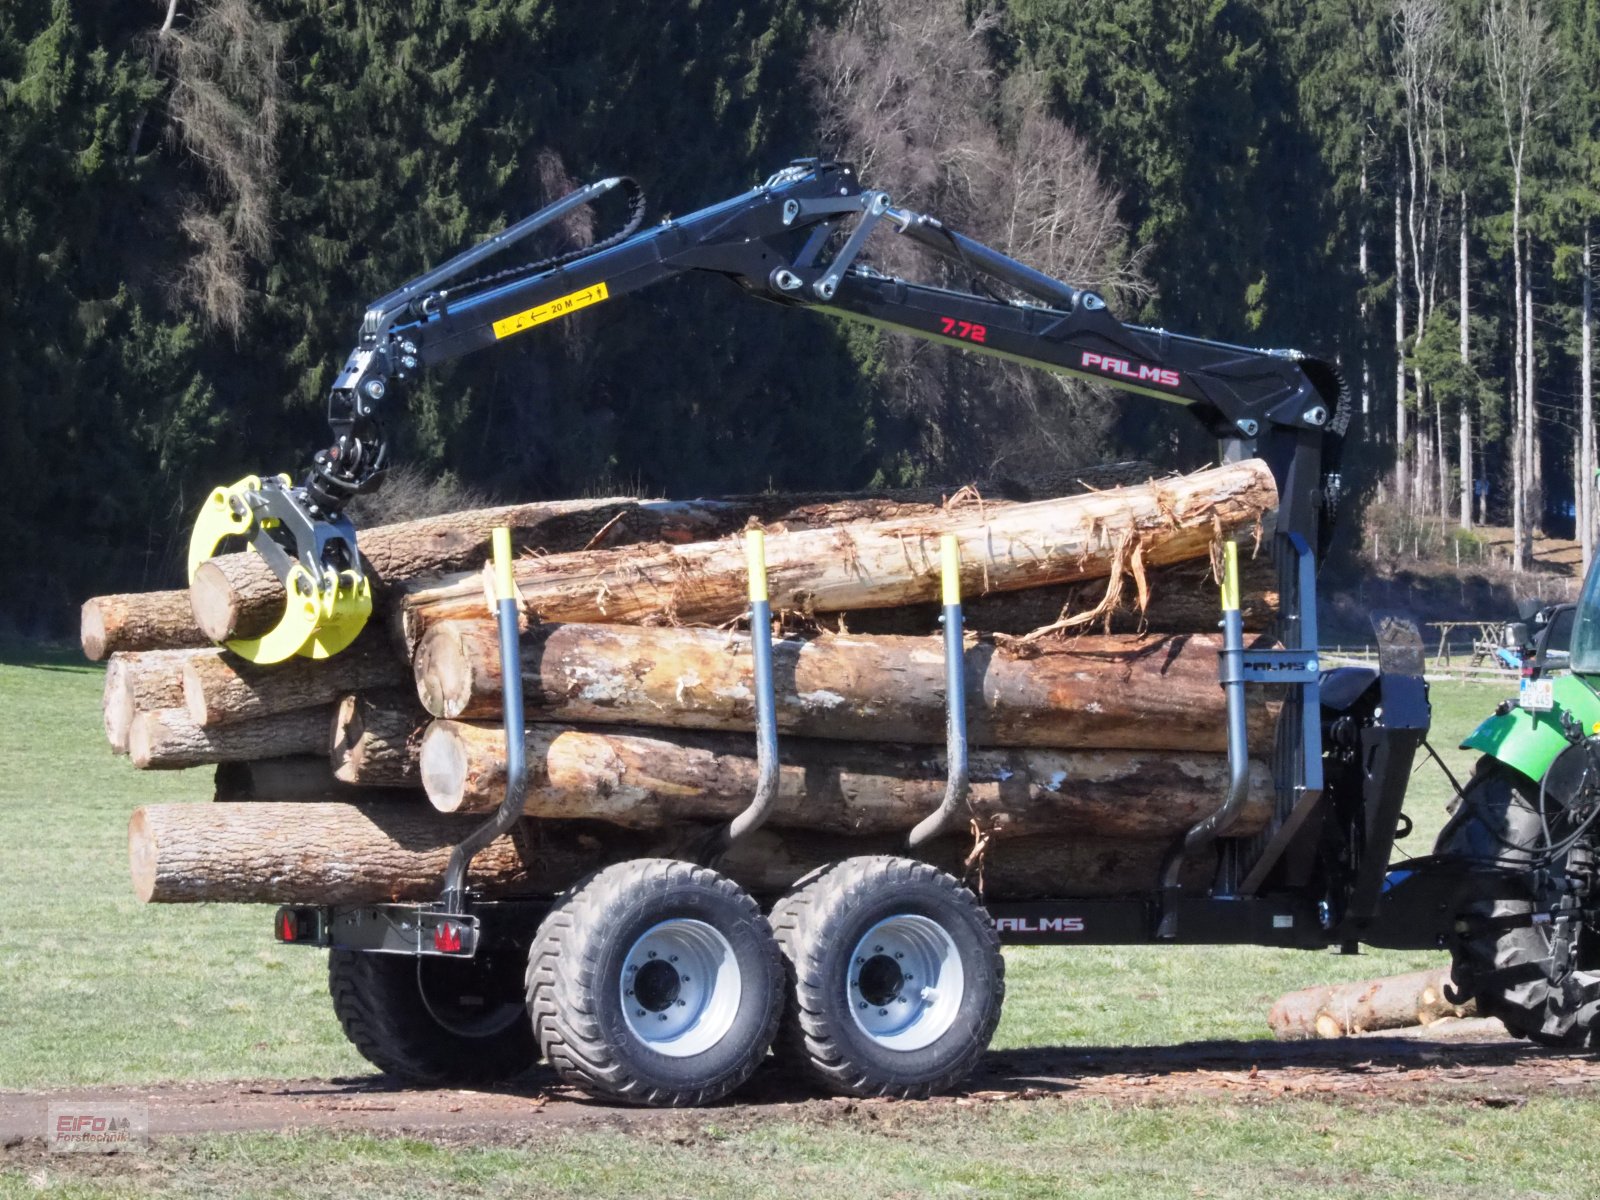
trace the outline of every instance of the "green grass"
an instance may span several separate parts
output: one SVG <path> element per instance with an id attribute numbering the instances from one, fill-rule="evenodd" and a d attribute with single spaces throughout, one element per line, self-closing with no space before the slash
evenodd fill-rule
<path id="1" fill-rule="evenodd" d="M 0 1088 L 207 1078 L 327 1076 L 368 1071 L 334 1023 L 324 988 L 324 957 L 316 951 L 278 946 L 270 937 L 270 909 L 241 906 L 142 906 L 134 900 L 126 877 L 126 817 L 142 802 L 208 799 L 210 771 L 139 772 L 110 754 L 99 729 L 100 670 L 62 657 L 0 663 L 0 844 L 8 848 L 0 889 Z M 1248 948 L 1142 948 L 1014 949 L 1008 952 L 1009 1001 L 994 1045 L 1002 1049 L 1042 1045 L 1158 1045 L 1197 1039 L 1266 1037 L 1264 1014 L 1277 994 L 1296 987 L 1423 967 L 1444 961 L 1440 955 L 1380 952 L 1355 956 Z M 1490 710 L 1500 691 L 1480 685 L 1444 684 L 1434 687 L 1436 741 L 1459 774 L 1470 768 L 1471 756 L 1452 749 L 1456 740 Z M 1429 763 L 1420 768 L 1407 806 L 1418 826 L 1406 848 L 1425 854 L 1450 793 L 1440 773 Z"/>

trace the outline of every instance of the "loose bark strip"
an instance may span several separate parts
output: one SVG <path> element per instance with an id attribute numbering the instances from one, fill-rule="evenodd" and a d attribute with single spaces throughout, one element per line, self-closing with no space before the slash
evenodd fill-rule
<path id="1" fill-rule="evenodd" d="M 1010 506 L 979 519 L 971 512 L 775 535 L 767 539 L 769 586 L 774 609 L 809 613 L 885 607 L 931 601 L 939 595 L 939 534 L 954 533 L 961 545 L 963 589 L 971 596 L 1105 577 L 1137 546 L 1148 566 L 1205 557 L 1217 535 L 1255 528 L 1277 504 L 1273 477 L 1263 462 L 1251 460 L 1135 488 Z M 515 579 L 529 613 L 545 621 L 617 623 L 721 623 L 738 617 L 747 606 L 744 547 L 727 541 L 668 548 L 611 550 L 519 560 Z M 476 574 L 410 592 L 402 602 L 401 631 L 409 648 L 439 620 L 478 616 L 484 605 L 481 580 Z"/>
<path id="2" fill-rule="evenodd" d="M 137 713 L 131 725 L 129 735 L 129 754 L 134 766 L 141 769 L 177 769 L 218 762 L 274 758 L 325 750 L 333 708 L 329 706 L 285 713 L 235 725 L 206 728 L 195 723 L 184 708 L 170 708 Z"/>
<path id="3" fill-rule="evenodd" d="M 1086 637 L 1022 647 L 1019 654 L 982 638 L 965 648 L 968 736 L 974 745 L 1105 749 L 1226 750 L 1225 703 L 1218 681 L 1218 635 L 1192 635 L 1179 637 Z M 739 731 L 755 728 L 753 669 L 748 635 L 700 629 L 591 625 L 535 626 L 522 637 L 524 695 L 530 719 Z M 808 737 L 943 744 L 945 737 L 945 668 L 939 639 L 826 635 L 812 640 L 784 639 L 774 645 L 775 710 L 781 732 Z M 434 716 L 473 719 L 499 717 L 503 699 L 497 627 L 486 619 L 436 624 L 424 637 L 413 664 L 423 706 Z M 1273 713 L 1260 689 L 1250 690 L 1252 743 L 1264 747 L 1270 737 Z"/>
<path id="4" fill-rule="evenodd" d="M 186 664 L 197 657 L 215 654 L 210 648 L 168 650 L 122 651 L 114 653 L 107 662 L 102 703 L 103 722 L 109 743 L 116 754 L 128 753 L 128 735 L 136 712 L 181 707 L 183 703 L 183 671 Z"/>
<path id="5" fill-rule="evenodd" d="M 1449 1001 L 1450 968 L 1431 970 L 1340 985 L 1313 988 L 1284 994 L 1274 1005 L 1267 1019 L 1278 1040 L 1339 1037 L 1429 1024 L 1441 1018 L 1476 1017 L 1476 1008 L 1470 999 L 1458 1005 Z"/>
<path id="6" fill-rule="evenodd" d="M 85 657 L 93 661 L 101 661 L 116 652 L 198 647 L 208 645 L 210 638 L 196 625 L 186 589 L 102 596 L 89 599 L 82 606 L 80 616 L 80 640 Z"/>
<path id="7" fill-rule="evenodd" d="M 215 770 L 213 800 L 218 802 L 271 801 L 313 802 L 390 800 L 426 806 L 426 798 L 420 789 L 389 789 L 363 788 L 335 780 L 327 755 L 300 755 L 281 758 L 219 763 Z"/>
<path id="8" fill-rule="evenodd" d="M 1227 783 L 1226 757 L 1218 754 L 1113 751 L 990 750 L 971 755 L 969 815 L 994 838 L 1021 838 L 1056 832 L 1101 837 L 1169 840 L 1218 807 Z M 528 731 L 529 784 L 525 811 L 530 817 L 603 820 L 620 826 L 647 829 L 731 817 L 749 804 L 757 782 L 754 739 L 728 735 L 585 729 L 535 724 Z M 905 832 L 938 807 L 945 788 L 944 754 L 940 748 L 789 739 L 780 744 L 779 800 L 770 821 L 777 826 L 845 834 Z M 436 720 L 423 738 L 420 771 L 431 802 L 442 812 L 488 812 L 501 804 L 506 784 L 503 733 L 495 726 Z M 1247 807 L 1230 832 L 1241 837 L 1260 830 L 1270 817 L 1272 792 L 1264 765 L 1254 765 Z"/>
<path id="9" fill-rule="evenodd" d="M 449 853 L 482 820 L 398 804 L 247 803 L 243 804 L 155 804 L 136 809 L 129 824 L 129 857 L 134 893 L 144 903 L 204 902 L 350 904 L 437 899 Z M 689 857 L 711 830 L 703 826 L 645 835 L 593 823 L 525 822 L 485 847 L 473 860 L 469 881 L 487 897 L 552 895 L 600 866 L 641 856 Z M 1158 843 L 1121 843 L 1069 837 L 1004 844 L 985 852 L 982 873 L 971 877 L 990 900 L 1023 899 L 1067 893 L 1082 896 L 1128 894 L 1152 888 L 1166 847 Z M 761 830 L 720 864 L 722 869 L 759 896 L 771 898 L 820 865 L 858 854 L 904 853 L 902 838 L 839 838 Z M 961 874 L 972 842 L 963 836 L 930 846 L 924 858 Z"/>
<path id="10" fill-rule="evenodd" d="M 184 666 L 182 677 L 183 703 L 194 722 L 204 726 L 228 725 L 303 708 L 330 704 L 349 692 L 404 683 L 406 671 L 378 629 L 361 636 L 354 645 L 326 661 L 297 658 L 281 664 L 258 665 L 221 650 L 192 657 Z"/>
<path id="11" fill-rule="evenodd" d="M 429 719 L 409 689 L 397 687 L 344 696 L 337 704 L 332 722 L 329 754 L 335 780 L 366 787 L 416 787 L 420 785 L 418 755 L 422 733 Z"/>

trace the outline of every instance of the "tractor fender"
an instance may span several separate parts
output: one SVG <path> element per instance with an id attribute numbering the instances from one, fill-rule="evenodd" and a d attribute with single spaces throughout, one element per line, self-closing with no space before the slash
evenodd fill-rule
<path id="1" fill-rule="evenodd" d="M 1541 779 L 1559 754 L 1570 744 L 1562 728 L 1562 712 L 1568 712 L 1588 730 L 1600 733 L 1600 698 L 1587 683 L 1572 674 L 1552 677 L 1554 708 L 1547 712 L 1532 712 L 1515 706 L 1509 707 L 1484 721 L 1460 744 L 1461 748 L 1478 750 L 1536 781 Z"/>

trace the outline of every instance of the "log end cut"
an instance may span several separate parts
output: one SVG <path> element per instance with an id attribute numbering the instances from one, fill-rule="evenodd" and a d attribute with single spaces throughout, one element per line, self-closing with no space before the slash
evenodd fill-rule
<path id="1" fill-rule="evenodd" d="M 492 622 L 466 621 L 446 621 L 429 628 L 419 643 L 413 660 L 419 698 L 426 710 L 435 717 L 458 718 L 498 714 L 503 697 L 497 632 Z"/>
<path id="2" fill-rule="evenodd" d="M 80 618 L 80 639 L 83 652 L 86 658 L 92 661 L 103 661 L 110 651 L 106 619 L 100 598 L 91 598 L 82 604 Z"/>
<path id="3" fill-rule="evenodd" d="M 471 764 L 467 748 L 451 726 L 443 722 L 434 722 L 428 729 L 422 739 L 419 758 L 423 786 L 432 804 L 438 811 L 451 813 L 461 811 L 467 798 L 466 781 L 469 775 Z"/>
<path id="4" fill-rule="evenodd" d="M 156 892 L 158 852 L 155 836 L 148 820 L 145 807 L 141 807 L 135 810 L 130 819 L 128 833 L 129 864 L 131 881 L 136 898 L 142 903 L 151 903 Z"/>
<path id="5" fill-rule="evenodd" d="M 228 576 L 215 559 L 199 564 L 190 583 L 189 593 L 194 619 L 200 630 L 213 641 L 221 643 L 235 636 L 240 617 L 239 596 Z"/>

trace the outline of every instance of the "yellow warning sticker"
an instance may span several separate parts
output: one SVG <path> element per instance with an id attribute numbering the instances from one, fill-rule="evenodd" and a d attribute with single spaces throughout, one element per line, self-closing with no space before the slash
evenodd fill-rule
<path id="1" fill-rule="evenodd" d="M 496 339 L 502 339 L 544 323 L 563 317 L 582 308 L 607 300 L 609 294 L 607 285 L 602 282 L 585 289 L 565 295 L 494 322 L 492 328 Z"/>

